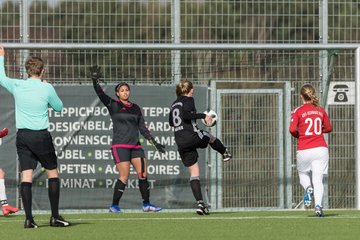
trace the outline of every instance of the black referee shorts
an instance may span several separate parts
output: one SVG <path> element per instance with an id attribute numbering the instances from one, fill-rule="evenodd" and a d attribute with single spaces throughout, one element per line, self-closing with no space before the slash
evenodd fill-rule
<path id="1" fill-rule="evenodd" d="M 47 130 L 38 130 L 20 129 L 17 131 L 16 142 L 17 152 L 19 160 L 20 166 L 20 171 L 32 169 L 36 169 L 38 162 L 40 162 L 41 166 L 48 170 L 57 169 L 57 158 L 54 147 L 51 135 Z"/>

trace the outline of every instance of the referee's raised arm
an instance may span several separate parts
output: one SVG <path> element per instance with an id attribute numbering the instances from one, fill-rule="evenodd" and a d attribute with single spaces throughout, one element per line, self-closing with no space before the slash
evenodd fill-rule
<path id="1" fill-rule="evenodd" d="M 4 60 L 5 52 L 4 48 L 1 45 L 0 47 L 0 85 L 1 85 L 11 93 L 13 92 L 15 83 L 17 81 L 13 81 L 17 79 L 12 79 L 8 77 L 7 76 L 5 72 Z"/>

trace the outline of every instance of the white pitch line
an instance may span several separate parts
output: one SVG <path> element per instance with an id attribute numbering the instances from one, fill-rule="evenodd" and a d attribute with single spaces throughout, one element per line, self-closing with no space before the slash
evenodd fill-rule
<path id="1" fill-rule="evenodd" d="M 319 218 L 315 216 L 311 217 L 307 216 L 301 216 L 295 215 L 293 216 L 256 216 L 234 217 L 211 217 L 207 216 L 199 217 L 177 217 L 173 218 L 169 217 L 161 218 L 108 218 L 73 218 L 75 219 L 67 218 L 72 222 L 99 221 L 150 221 L 148 220 L 155 221 L 170 220 L 174 221 L 193 220 L 242 220 L 265 219 L 306 219 L 310 220 L 327 219 L 360 219 L 360 215 L 356 216 L 350 215 L 330 216 L 326 216 L 323 218 Z M 25 220 L 12 220 L 0 220 L 0 224 L 2 223 L 17 222 L 22 222 Z M 35 222 L 48 222 L 48 220 L 41 220 L 39 219 Z"/>
<path id="2" fill-rule="evenodd" d="M 151 220 L 155 221 L 162 220 L 212 220 L 242 220 L 263 219 L 319 219 L 319 217 L 313 216 L 314 217 L 304 216 L 257 216 L 235 217 L 214 217 L 204 216 L 202 217 L 192 217 L 170 218 L 108 218 L 100 219 L 96 218 L 92 219 L 81 218 L 77 219 L 72 219 L 70 220 L 77 221 L 75 220 L 83 221 L 87 220 L 96 221 L 102 221 L 100 220 L 109 221 L 124 221 L 131 220 L 129 221 L 147 220 Z M 360 216 L 327 216 L 329 217 L 324 216 L 326 217 L 320 219 L 332 218 L 345 219 L 360 219 Z"/>

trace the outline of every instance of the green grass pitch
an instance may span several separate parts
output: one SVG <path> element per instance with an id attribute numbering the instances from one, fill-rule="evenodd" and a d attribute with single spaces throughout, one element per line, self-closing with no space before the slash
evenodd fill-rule
<path id="1" fill-rule="evenodd" d="M 114 239 L 132 240 L 137 239 L 175 240 L 200 239 L 248 239 L 285 240 L 324 239 L 328 240 L 351 239 L 360 239 L 360 211 L 352 210 L 325 210 L 326 217 L 322 218 L 315 217 L 312 211 L 296 211 L 251 211 L 229 212 L 213 212 L 208 216 L 200 216 L 192 212 L 135 213 L 109 214 L 101 213 L 95 214 L 62 214 L 66 219 L 72 222 L 73 226 L 66 228 L 54 228 L 49 226 L 49 214 L 35 214 L 35 221 L 40 227 L 36 229 L 23 229 L 24 215 L 0 216 L 0 223 L 1 235 L 3 239 L 20 240 L 40 240 L 45 239 L 58 240 L 88 240 L 99 239 L 103 240 Z"/>

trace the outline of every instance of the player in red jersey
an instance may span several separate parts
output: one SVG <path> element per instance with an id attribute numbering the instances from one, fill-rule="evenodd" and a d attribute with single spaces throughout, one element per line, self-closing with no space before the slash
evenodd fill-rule
<path id="1" fill-rule="evenodd" d="M 7 215 L 18 212 L 19 210 L 19 209 L 8 204 L 7 199 L 5 184 L 5 172 L 1 167 L 0 170 L 0 203 L 2 207 L 2 209 L 3 215 L 7 216 Z M 5 128 L 0 131 L 0 138 L 7 136 L 8 132 L 8 130 L 9 129 Z"/>
<path id="2" fill-rule="evenodd" d="M 297 157 L 297 168 L 299 175 L 300 183 L 306 191 L 304 198 L 304 203 L 306 207 L 311 206 L 313 194 L 315 201 L 315 212 L 317 216 L 322 217 L 324 216 L 322 209 L 322 200 L 324 191 L 323 178 L 328 172 L 328 166 L 329 156 L 328 147 L 323 135 L 323 133 L 328 133 L 332 131 L 332 126 L 326 112 L 320 105 L 318 97 L 316 95 L 315 90 L 312 85 L 307 84 L 301 88 L 300 95 L 303 105 L 294 110 L 291 117 L 290 128 L 289 130 L 293 137 L 298 138 Z"/>

